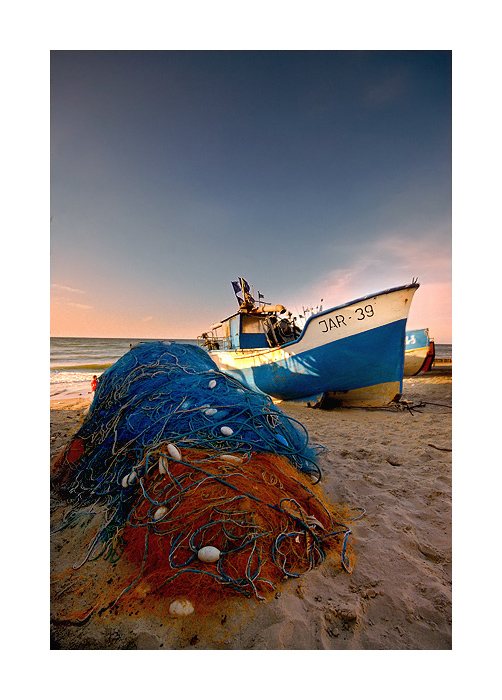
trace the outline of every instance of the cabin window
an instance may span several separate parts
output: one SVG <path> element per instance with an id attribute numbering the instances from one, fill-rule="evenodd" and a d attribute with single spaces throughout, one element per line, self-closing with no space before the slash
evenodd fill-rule
<path id="1" fill-rule="evenodd" d="M 242 333 L 263 333 L 262 319 L 257 317 L 250 317 L 242 316 Z"/>

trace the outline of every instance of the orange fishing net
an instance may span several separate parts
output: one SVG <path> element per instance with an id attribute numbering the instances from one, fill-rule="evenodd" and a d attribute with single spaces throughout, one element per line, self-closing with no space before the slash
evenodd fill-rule
<path id="1" fill-rule="evenodd" d="M 101 557 L 115 561 L 121 553 L 126 562 L 120 575 L 111 577 L 88 608 L 67 610 L 66 615 L 84 620 L 89 613 L 112 605 L 124 609 L 155 610 L 160 604 L 164 610 L 174 600 L 188 599 L 197 612 L 210 612 L 221 600 L 241 595 L 264 599 L 274 593 L 278 584 L 318 566 L 331 552 L 346 570 L 350 570 L 348 538 L 350 534 L 348 523 L 355 515 L 347 508 L 329 506 L 318 489 L 283 456 L 263 453 L 219 455 L 200 449 L 184 449 L 180 460 L 171 458 L 165 443 L 153 453 L 149 453 L 149 470 L 140 480 L 138 494 L 125 525 L 106 541 L 92 540 L 88 553 L 89 561 Z M 204 562 L 199 559 L 199 551 L 205 547 L 217 548 L 219 556 L 216 561 Z M 68 576 L 63 573 L 53 581 L 59 592 L 68 584 Z M 69 574 L 78 578 L 77 570 Z"/>

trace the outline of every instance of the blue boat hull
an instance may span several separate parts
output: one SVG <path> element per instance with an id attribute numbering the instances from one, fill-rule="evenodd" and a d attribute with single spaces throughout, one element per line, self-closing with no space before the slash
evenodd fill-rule
<path id="1" fill-rule="evenodd" d="M 376 387 L 382 384 L 397 383 L 397 393 L 402 393 L 402 387 L 404 360 L 404 343 L 406 320 L 402 320 L 326 344 L 272 363 L 237 370 L 226 367 L 224 371 L 251 388 L 269 394 L 280 400 L 314 399 L 325 392 L 328 386 L 330 392 L 344 392 L 367 387 Z M 372 357 L 372 362 L 368 363 L 368 357 Z"/>
<path id="2" fill-rule="evenodd" d="M 389 289 L 313 315 L 307 321 L 298 339 L 275 347 L 251 347 L 245 342 L 233 346 L 234 339 L 229 330 L 220 340 L 222 345 L 209 353 L 220 369 L 252 389 L 269 395 L 277 401 L 299 401 L 317 404 L 325 397 L 333 398 L 343 405 L 383 406 L 400 397 L 403 389 L 404 357 L 406 325 L 409 308 L 418 284 Z M 251 313 L 247 318 L 253 332 L 258 324 Z M 238 337 L 239 341 L 248 341 L 246 329 Z"/>

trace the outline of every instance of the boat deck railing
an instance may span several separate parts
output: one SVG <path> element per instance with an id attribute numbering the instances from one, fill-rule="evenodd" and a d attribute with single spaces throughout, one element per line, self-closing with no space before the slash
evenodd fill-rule
<path id="1" fill-rule="evenodd" d="M 232 349 L 231 338 L 227 338 L 221 337 L 214 335 L 205 334 L 197 337 L 197 344 L 202 347 L 210 351 L 217 350 L 228 350 Z"/>

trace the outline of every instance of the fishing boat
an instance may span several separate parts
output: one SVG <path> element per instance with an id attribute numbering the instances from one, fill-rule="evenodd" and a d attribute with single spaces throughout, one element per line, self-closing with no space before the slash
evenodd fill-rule
<path id="1" fill-rule="evenodd" d="M 247 387 L 272 397 L 274 402 L 293 401 L 316 407 L 328 402 L 340 405 L 365 406 L 383 406 L 401 398 L 403 381 L 405 330 L 408 313 L 414 294 L 419 286 L 417 281 L 356 299 L 348 303 L 314 313 L 305 320 L 302 328 L 296 323 L 300 321 L 282 306 L 256 302 L 246 281 L 240 277 L 238 282 L 232 282 L 239 305 L 237 312 L 212 326 L 197 339 L 199 344 L 205 347 L 220 370 L 238 380 Z"/>
<path id="2" fill-rule="evenodd" d="M 430 369 L 435 358 L 435 345 L 434 340 L 430 338 L 429 329 L 423 329 L 407 331 L 405 338 L 405 353 L 404 376 L 412 376 Z"/>

